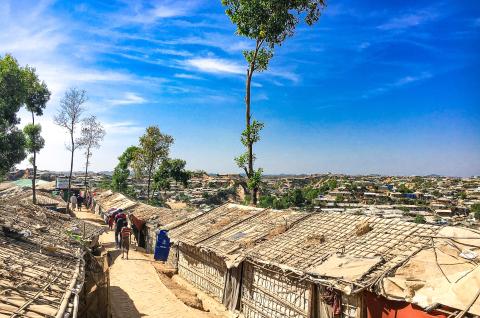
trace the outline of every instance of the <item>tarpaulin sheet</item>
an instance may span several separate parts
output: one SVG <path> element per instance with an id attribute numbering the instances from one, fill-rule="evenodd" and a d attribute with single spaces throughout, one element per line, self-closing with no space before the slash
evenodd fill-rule
<path id="1" fill-rule="evenodd" d="M 432 246 L 421 251 L 414 256 L 396 271 L 393 276 L 385 277 L 381 283 L 382 294 L 388 298 L 408 301 L 425 308 L 436 303 L 461 310 L 467 309 L 470 314 L 480 315 L 480 298 L 478 294 L 480 287 L 480 266 L 479 262 L 480 248 L 480 236 L 477 232 L 461 228 L 445 227 L 439 232 L 437 237 L 432 238 Z"/>

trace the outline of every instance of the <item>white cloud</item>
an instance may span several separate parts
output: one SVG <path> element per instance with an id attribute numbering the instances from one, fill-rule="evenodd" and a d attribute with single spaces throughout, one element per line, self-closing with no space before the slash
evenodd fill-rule
<path id="1" fill-rule="evenodd" d="M 122 99 L 114 99 L 106 100 L 112 105 L 125 105 L 138 104 L 142 104 L 147 102 L 147 100 L 141 96 L 135 93 L 131 92 L 125 92 Z"/>
<path id="2" fill-rule="evenodd" d="M 377 28 L 383 30 L 393 30 L 404 29 L 417 26 L 425 23 L 435 19 L 437 15 L 431 12 L 425 11 L 415 13 L 403 15 L 404 16 L 396 17 L 391 19 L 387 22 L 378 26 Z"/>
<path id="3" fill-rule="evenodd" d="M 184 57 L 188 57 L 193 55 L 193 54 L 187 51 L 183 50 L 165 49 L 156 49 L 155 52 L 166 55 L 180 56 Z"/>
<path id="4" fill-rule="evenodd" d="M 233 61 L 219 58 L 207 57 L 209 58 L 195 58 L 189 59 L 185 61 L 185 65 L 193 68 L 199 71 L 210 73 L 219 74 L 242 74 L 245 72 L 243 67 L 239 64 Z"/>
<path id="5" fill-rule="evenodd" d="M 174 74 L 174 76 L 175 78 L 190 79 L 200 80 L 203 79 L 202 77 L 191 74 L 183 73 L 178 73 Z"/>

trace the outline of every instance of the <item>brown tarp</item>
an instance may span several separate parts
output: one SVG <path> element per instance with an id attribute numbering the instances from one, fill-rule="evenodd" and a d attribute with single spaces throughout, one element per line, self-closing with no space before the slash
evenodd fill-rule
<path id="1" fill-rule="evenodd" d="M 239 309 L 240 305 L 240 299 L 241 281 L 243 269 L 243 262 L 237 267 L 233 267 L 227 270 L 225 274 L 225 284 L 223 297 L 222 302 L 228 310 L 234 311 L 235 309 Z"/>

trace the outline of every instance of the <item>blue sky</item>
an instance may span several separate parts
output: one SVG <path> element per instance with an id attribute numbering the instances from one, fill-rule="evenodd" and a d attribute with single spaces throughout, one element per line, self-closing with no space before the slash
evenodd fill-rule
<path id="1" fill-rule="evenodd" d="M 265 123 L 262 139 L 256 148 L 258 163 L 268 173 L 301 173 L 334 172 L 357 174 L 374 173 L 404 175 L 432 173 L 463 176 L 480 175 L 480 1 L 405 1 L 331 0 L 316 26 L 299 25 L 295 35 L 276 50 L 268 71 L 253 76 L 253 116 Z M 171 155 L 187 160 L 189 168 L 217 172 L 239 172 L 232 159 L 243 151 L 239 137 L 244 125 L 244 106 L 243 101 L 246 65 L 241 52 L 252 46 L 252 41 L 234 35 L 235 28 L 225 15 L 220 1 L 205 0 L 191 1 L 32 1 L 2 0 L 0 4 L 0 54 L 11 53 L 23 64 L 34 65 L 54 94 L 41 121 L 47 143 L 38 160 L 40 169 L 66 170 L 69 162 L 64 145 L 68 138 L 51 121 L 66 88 L 74 86 L 88 90 L 87 112 L 98 116 L 106 126 L 107 136 L 103 145 L 94 155 L 92 169 L 97 170 L 112 170 L 118 157 L 128 145 L 135 144 L 147 125 L 157 125 L 176 139 Z M 79 152 L 74 167 L 81 169 L 84 161 Z M 23 125 L 29 120 L 28 114 L 22 113 Z"/>

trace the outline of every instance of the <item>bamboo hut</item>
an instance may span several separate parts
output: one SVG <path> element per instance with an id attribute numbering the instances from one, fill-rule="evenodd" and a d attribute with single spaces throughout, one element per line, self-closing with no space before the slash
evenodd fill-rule
<path id="1" fill-rule="evenodd" d="M 76 316 L 81 303 L 79 296 L 83 286 L 86 268 L 83 256 L 83 244 L 79 244 L 84 232 L 85 237 L 99 236 L 102 229 L 75 219 L 69 216 L 56 213 L 24 201 L 5 201 L 1 200 L 0 206 L 0 317 L 31 317 L 29 318 Z"/>
<path id="2" fill-rule="evenodd" d="M 170 236 L 176 249 L 172 254 L 178 254 L 178 273 L 194 285 L 219 300 L 228 308 L 232 310 L 238 309 L 242 269 L 242 262 L 248 251 L 258 244 L 284 232 L 293 224 L 306 216 L 306 214 L 292 211 L 280 211 L 268 210 L 232 204 L 226 204 L 194 219 L 184 225 L 172 230 Z"/>
<path id="3" fill-rule="evenodd" d="M 380 297 L 389 296 L 410 305 L 408 283 L 420 277 L 414 272 L 410 277 L 403 272 L 403 285 L 390 278 L 398 268 L 404 267 L 426 250 L 433 249 L 430 253 L 438 253 L 435 240 L 444 230 L 439 227 L 395 220 L 336 213 L 316 213 L 301 221 L 286 232 L 254 248 L 248 255 L 244 266 L 241 299 L 241 310 L 246 318 L 275 317 L 388 317 L 399 304 L 386 303 L 377 307 L 374 302 Z M 400 315 L 395 317 L 430 317 L 420 308 L 410 307 L 404 316 Z M 480 270 L 478 266 L 466 267 L 467 259 L 462 262 L 456 256 L 455 261 L 464 265 L 452 271 L 458 276 L 468 270 Z M 423 298 L 423 306 L 433 304 Z M 442 305 L 451 306 L 452 302 L 443 301 Z M 404 286 L 396 289 L 391 286 Z M 439 279 L 437 274 L 432 280 Z M 455 249 L 462 249 L 458 244 Z M 425 295 L 430 290 L 425 289 Z M 404 298 L 398 297 L 403 293 Z M 385 316 L 381 312 L 388 312 Z"/>

